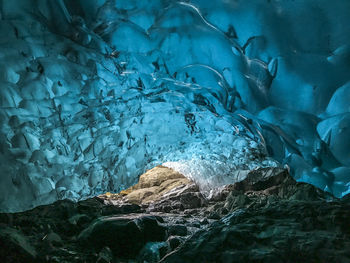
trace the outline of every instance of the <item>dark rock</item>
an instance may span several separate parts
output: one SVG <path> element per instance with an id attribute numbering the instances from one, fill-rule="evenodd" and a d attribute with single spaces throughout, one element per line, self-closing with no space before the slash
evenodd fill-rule
<path id="1" fill-rule="evenodd" d="M 182 204 L 185 209 L 189 209 L 198 208 L 206 204 L 206 201 L 202 194 L 198 192 L 189 192 L 187 193 L 183 193 L 183 194 L 179 196 L 180 203 Z"/>
<path id="2" fill-rule="evenodd" d="M 249 196 L 243 194 L 237 195 L 233 194 L 229 194 L 224 205 L 225 208 L 229 211 L 231 211 L 236 208 L 240 208 L 245 207 L 253 201 L 248 197 Z"/>
<path id="3" fill-rule="evenodd" d="M 51 232 L 49 233 L 42 238 L 43 241 L 48 243 L 51 246 L 61 246 L 62 244 L 62 240 L 60 236 L 56 233 L 55 232 Z"/>
<path id="4" fill-rule="evenodd" d="M 83 227 L 87 225 L 85 224 L 89 224 L 92 220 L 93 219 L 88 216 L 84 214 L 78 214 L 70 218 L 68 219 L 70 220 L 68 220 L 71 224 Z"/>
<path id="5" fill-rule="evenodd" d="M 284 170 L 277 168 L 252 170 L 243 181 L 213 190 L 211 199 L 205 199 L 195 184 L 183 178 L 164 180 L 168 177 L 164 171 L 150 179 L 163 178 L 157 189 L 153 189 L 152 200 L 145 194 L 150 188 L 135 192 L 133 187 L 119 194 L 107 194 L 99 198 L 93 198 L 76 203 L 65 200 L 46 206 L 41 206 L 26 212 L 11 214 L 0 214 L 0 262 L 126 262 L 130 261 L 143 262 L 308 262 L 350 262 L 349 248 L 350 244 L 350 200 L 349 195 L 340 200 L 306 183 L 298 183 Z M 125 196 L 133 200 L 141 200 L 141 206 L 129 203 Z"/>
<path id="6" fill-rule="evenodd" d="M 117 205 L 110 205 L 104 206 L 103 205 L 101 214 L 105 216 L 122 214 L 137 213 L 141 212 L 141 208 L 140 206 L 136 204 L 132 204 L 126 203 L 127 204 Z"/>
<path id="7" fill-rule="evenodd" d="M 209 223 L 207 219 L 208 218 L 204 218 L 200 220 L 200 224 L 203 225 L 207 225 Z"/>
<path id="8" fill-rule="evenodd" d="M 271 206 L 255 209 L 238 210 L 213 224 L 205 231 L 199 231 L 190 237 L 181 247 L 165 257 L 161 262 L 350 262 L 350 236 L 349 232 L 350 226 L 350 205 L 345 206 L 339 201 L 334 203 L 321 201 L 281 201 Z"/>
<path id="9" fill-rule="evenodd" d="M 99 250 L 107 246 L 110 248 L 115 256 L 130 258 L 136 257 L 141 248 L 149 241 L 161 241 L 165 240 L 165 227 L 159 225 L 155 217 L 149 216 L 142 216 L 140 217 L 103 217 L 98 219 L 93 223 L 79 235 L 79 241 L 83 244 Z"/>
<path id="10" fill-rule="evenodd" d="M 168 241 L 169 245 L 171 249 L 172 250 L 173 250 L 183 243 L 183 241 L 180 237 L 174 236 L 170 236 L 167 241 Z"/>
<path id="11" fill-rule="evenodd" d="M 201 224 L 197 222 L 194 222 L 190 225 L 193 227 L 197 228 L 201 228 L 202 225 Z"/>
<path id="12" fill-rule="evenodd" d="M 123 256 L 133 255 L 137 255 L 137 253 L 142 247 L 144 243 L 141 230 L 139 229 L 134 221 L 126 218 L 112 218 L 109 217 L 105 218 L 101 218 L 92 223 L 89 227 L 81 233 L 79 237 L 79 241 L 84 245 L 88 246 L 95 249 L 95 250 L 99 250 L 106 246 L 110 247 L 114 255 Z"/>
<path id="13" fill-rule="evenodd" d="M 99 252 L 97 260 L 97 263 L 110 263 L 112 262 L 114 257 L 113 258 L 113 254 L 110 248 L 109 247 L 105 247 Z"/>
<path id="14" fill-rule="evenodd" d="M 138 262 L 146 262 L 153 263 L 159 262 L 159 260 L 165 256 L 168 251 L 168 244 L 165 242 L 148 242 L 143 248 L 140 253 L 138 258 Z"/>
<path id="15" fill-rule="evenodd" d="M 176 220 L 175 223 L 178 224 L 185 224 L 187 222 L 184 218 L 180 218 Z"/>
<path id="16" fill-rule="evenodd" d="M 279 168 L 262 168 L 255 170 L 251 171 L 243 181 L 235 183 L 232 190 L 248 192 L 246 191 L 259 191 L 267 189 L 274 186 L 283 184 L 285 186 L 290 183 L 294 183 L 294 179 L 290 177 L 287 170 Z"/>
<path id="17" fill-rule="evenodd" d="M 19 231 L 15 229 L 1 226 L 0 231 L 0 262 L 9 262 L 7 263 L 16 262 L 41 262 L 41 260 L 37 258 L 37 253 L 30 243 L 28 239 Z"/>
<path id="18" fill-rule="evenodd" d="M 178 236 L 186 236 L 188 234 L 187 227 L 183 225 L 170 225 L 168 231 L 169 235 Z"/>
<path id="19" fill-rule="evenodd" d="M 168 244 L 165 242 L 163 242 L 161 246 L 158 247 L 159 254 L 160 258 L 158 259 L 162 259 L 169 251 L 170 250 Z"/>
<path id="20" fill-rule="evenodd" d="M 217 220 L 221 218 L 219 214 L 217 212 L 213 212 L 209 214 L 208 219 L 213 219 Z"/>
<path id="21" fill-rule="evenodd" d="M 166 227 L 160 225 L 157 219 L 157 217 L 153 216 L 142 216 L 140 217 L 135 219 L 134 221 L 136 221 L 137 225 L 140 229 L 142 232 L 144 239 L 145 242 L 147 242 L 164 241 L 166 237 Z"/>

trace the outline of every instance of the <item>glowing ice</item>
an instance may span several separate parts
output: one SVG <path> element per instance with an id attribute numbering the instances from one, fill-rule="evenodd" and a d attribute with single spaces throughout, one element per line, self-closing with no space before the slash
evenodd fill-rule
<path id="1" fill-rule="evenodd" d="M 135 183 L 139 174 L 157 164 L 166 163 L 202 183 L 203 189 L 231 182 L 236 172 L 261 166 L 274 166 L 279 164 L 267 157 L 267 153 L 282 164 L 288 164 L 296 179 L 309 182 L 338 196 L 348 193 L 350 177 L 348 171 L 350 163 L 349 78 L 350 2 L 345 0 L 330 2 L 326 0 L 294 1 L 287 2 L 258 0 L 250 3 L 246 1 L 150 1 L 110 0 L 46 1 L 23 0 L 1 2 L 0 41 L 0 123 L 0 209 L 15 211 L 63 198 L 80 199 L 108 191 L 117 191 Z"/>

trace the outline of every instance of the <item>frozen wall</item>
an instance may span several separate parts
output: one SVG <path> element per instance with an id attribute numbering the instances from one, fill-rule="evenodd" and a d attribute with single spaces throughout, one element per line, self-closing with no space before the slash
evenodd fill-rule
<path id="1" fill-rule="evenodd" d="M 350 1 L 273 1 L 197 1 L 136 0 L 104 1 L 83 0 L 67 1 L 22 0 L 24 1 L 1 1 L 0 40 L 1 59 L 0 72 L 0 159 L 0 209 L 7 211 L 17 211 L 64 198 L 76 200 L 108 191 L 117 191 L 136 182 L 139 174 L 157 164 L 166 163 L 209 185 L 218 177 L 223 177 L 237 170 L 252 169 L 258 166 L 275 166 L 279 164 L 266 156 L 288 165 L 296 179 L 309 182 L 338 196 L 349 193 L 350 172 L 350 45 Z"/>

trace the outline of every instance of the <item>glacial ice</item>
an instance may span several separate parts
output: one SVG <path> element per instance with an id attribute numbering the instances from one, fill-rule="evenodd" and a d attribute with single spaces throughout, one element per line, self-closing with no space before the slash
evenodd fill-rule
<path id="1" fill-rule="evenodd" d="M 299 181 L 308 182 L 339 197 L 350 192 L 350 32 L 349 24 L 350 2 L 346 0 L 333 1 L 323 0 L 297 1 L 259 0 L 254 1 L 196 0 L 175 1 L 165 0 L 81 0 L 71 1 L 20 0 L 1 2 L 0 39 L 0 211 L 18 211 L 65 198 L 77 200 L 109 191 L 118 191 L 136 183 L 138 175 L 158 164 L 163 164 L 178 170 L 199 183 L 206 190 L 237 180 L 247 170 L 262 166 L 289 166 L 293 176 Z"/>

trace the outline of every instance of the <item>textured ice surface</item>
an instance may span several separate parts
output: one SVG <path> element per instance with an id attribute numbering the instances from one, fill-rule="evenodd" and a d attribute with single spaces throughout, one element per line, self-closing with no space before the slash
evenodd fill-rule
<path id="1" fill-rule="evenodd" d="M 277 166 L 277 162 L 267 157 L 267 154 L 282 164 L 287 164 L 297 180 L 309 182 L 338 196 L 348 193 L 350 188 L 350 108 L 350 27 L 350 2 L 346 0 L 272 1 L 215 1 L 195 0 L 179 2 L 163 0 L 133 1 L 89 0 L 65 1 L 24 0 L 1 2 L 0 39 L 0 159 L 0 210 L 17 211 L 64 198 L 76 200 L 108 191 L 118 191 L 136 182 L 139 175 L 146 169 L 162 163 L 175 168 L 201 183 L 204 189 L 220 185 L 240 176 L 239 172 L 261 166 Z"/>

